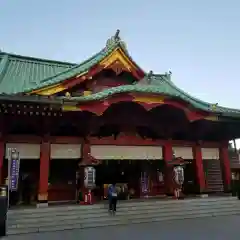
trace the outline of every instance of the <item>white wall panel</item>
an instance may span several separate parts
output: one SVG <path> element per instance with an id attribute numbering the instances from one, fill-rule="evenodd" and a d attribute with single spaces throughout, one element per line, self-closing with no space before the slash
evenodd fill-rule
<path id="1" fill-rule="evenodd" d="M 193 156 L 192 147 L 173 147 L 173 151 L 174 151 L 176 157 L 182 157 L 184 159 L 193 159 Z"/>
<path id="2" fill-rule="evenodd" d="M 34 144 L 16 143 L 7 143 L 6 146 L 5 157 L 8 158 L 8 149 L 11 148 L 16 148 L 20 155 L 20 159 L 40 159 L 40 144 Z"/>
<path id="3" fill-rule="evenodd" d="M 202 159 L 219 159 L 219 149 L 217 148 L 202 148 Z"/>
<path id="4" fill-rule="evenodd" d="M 113 159 L 123 159 L 127 160 L 132 159 L 132 160 L 137 159 L 135 160 L 148 159 L 159 159 L 157 160 L 162 159 L 162 147 L 160 146 L 124 146 L 104 145 L 92 145 L 91 148 L 91 155 L 97 159 L 104 159 L 108 160 Z"/>
<path id="5" fill-rule="evenodd" d="M 51 159 L 77 159 L 81 158 L 81 145 L 79 144 L 51 144 Z"/>

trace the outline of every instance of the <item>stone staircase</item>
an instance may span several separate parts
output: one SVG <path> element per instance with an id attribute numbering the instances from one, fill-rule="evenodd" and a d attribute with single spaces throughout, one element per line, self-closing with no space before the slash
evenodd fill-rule
<path id="1" fill-rule="evenodd" d="M 236 151 L 231 151 L 229 154 L 230 164 L 232 169 L 239 169 L 240 167 L 240 158 L 239 153 L 234 152 Z"/>
<path id="2" fill-rule="evenodd" d="M 43 208 L 33 209 L 11 210 L 8 213 L 8 234 L 18 234 L 55 231 L 64 230 L 90 228 L 107 226 L 132 224 L 152 222 L 178 220 L 204 217 L 230 215 L 236 214 L 240 214 L 240 201 L 233 197 L 211 197 L 207 198 L 202 198 L 179 200 L 157 200 L 149 199 L 142 201 L 131 201 L 119 202 L 117 215 L 113 216 L 109 215 L 107 208 L 107 202 L 105 206 L 104 203 L 88 206 L 72 205 L 74 206 L 63 206 Z"/>
<path id="3" fill-rule="evenodd" d="M 203 161 L 203 165 L 204 169 L 207 174 L 206 175 L 207 191 L 210 192 L 215 192 L 215 193 L 224 191 L 224 185 L 222 176 L 222 172 L 220 162 L 221 161 L 213 159 L 215 160 L 205 160 Z"/>

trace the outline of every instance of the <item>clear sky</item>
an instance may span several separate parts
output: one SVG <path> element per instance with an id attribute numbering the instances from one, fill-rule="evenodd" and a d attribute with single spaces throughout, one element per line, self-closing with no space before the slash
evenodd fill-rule
<path id="1" fill-rule="evenodd" d="M 0 49 L 4 51 L 44 58 L 74 62 L 80 62 L 104 47 L 107 39 L 113 35 L 117 28 L 121 30 L 120 36 L 126 43 L 129 51 L 135 61 L 145 70 L 152 70 L 156 73 L 161 73 L 171 70 L 173 74 L 173 81 L 182 89 L 203 100 L 223 105 L 229 107 L 240 108 L 239 93 L 240 83 L 238 69 L 240 62 L 240 1 L 234 0 L 203 0 L 199 1 L 193 0 L 154 0 L 148 1 L 124 0 L 120 1 L 106 0 L 90 0 L 86 1 L 76 0 L 43 0 L 39 1 L 29 0 L 0 0 Z"/>

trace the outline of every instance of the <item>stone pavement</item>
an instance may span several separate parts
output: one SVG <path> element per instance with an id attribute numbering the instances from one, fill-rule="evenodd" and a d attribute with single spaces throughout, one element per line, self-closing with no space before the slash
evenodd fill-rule
<path id="1" fill-rule="evenodd" d="M 8 237 L 3 239 L 14 240 L 38 240 L 42 239 L 61 240 L 73 240 L 77 239 L 86 240 L 92 239 L 113 240 L 130 240 L 134 239 L 143 240 L 170 240 L 208 240 L 240 240 L 240 216 L 226 216 L 228 217 L 204 218 L 185 220 L 181 220 L 169 222 L 163 222 L 142 224 L 130 225 L 126 226 L 108 227 L 90 229 L 80 230 L 64 231 L 47 233 L 13 236 Z"/>

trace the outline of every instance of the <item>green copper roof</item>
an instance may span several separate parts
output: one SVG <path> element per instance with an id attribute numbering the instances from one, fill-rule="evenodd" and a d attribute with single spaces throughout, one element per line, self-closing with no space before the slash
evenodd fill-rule
<path id="1" fill-rule="evenodd" d="M 0 94 L 13 94 L 26 91 L 26 89 L 35 88 L 41 85 L 44 79 L 55 76 L 57 74 L 73 67 L 76 64 L 46 60 L 22 56 L 0 52 Z"/>
<path id="2" fill-rule="evenodd" d="M 216 105 L 217 104 L 212 104 L 205 102 L 193 97 L 187 93 L 183 91 L 173 84 L 170 78 L 169 74 L 161 75 L 156 75 L 152 74 L 151 76 L 147 76 L 143 79 L 144 83 L 139 83 L 132 85 L 125 85 L 117 87 L 113 87 L 87 96 L 72 97 L 68 98 L 63 96 L 62 99 L 69 101 L 73 101 L 81 103 L 82 102 L 100 100 L 105 99 L 115 94 L 122 93 L 144 93 L 159 94 L 169 96 L 175 98 L 181 99 L 186 102 L 192 105 L 194 108 L 203 110 L 208 112 L 212 112 L 218 114 L 226 116 L 233 116 L 240 117 L 240 110 L 221 107 Z"/>

